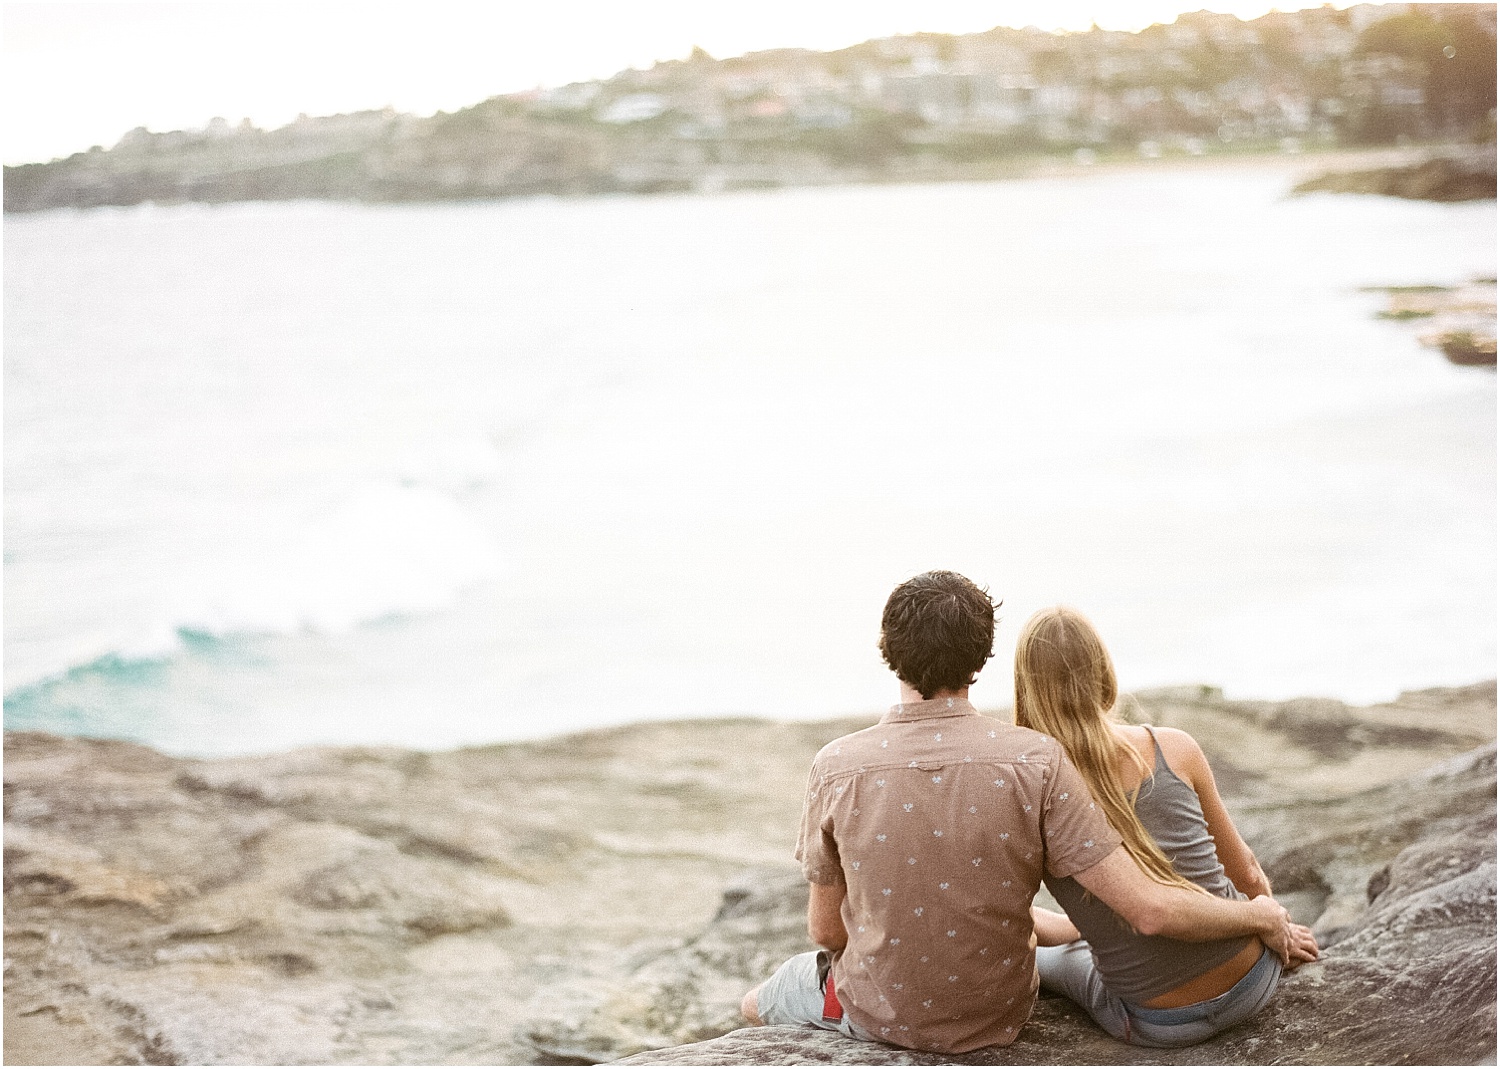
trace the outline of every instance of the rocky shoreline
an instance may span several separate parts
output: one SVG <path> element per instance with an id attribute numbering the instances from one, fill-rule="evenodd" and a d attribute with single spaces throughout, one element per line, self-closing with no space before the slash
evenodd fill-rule
<path id="1" fill-rule="evenodd" d="M 543 741 L 434 753 L 378 748 L 328 748 L 232 759 L 182 760 L 127 743 L 8 732 L 5 745 L 5 1061 L 32 1064 L 583 1064 L 627 1058 L 637 1064 L 943 1063 L 938 1059 L 794 1029 L 737 1029 L 737 996 L 788 954 L 804 948 L 804 886 L 789 855 L 808 762 L 822 743 L 869 720 L 800 723 L 733 720 L 646 724 Z M 1044 999 L 1018 1044 L 964 1058 L 971 1063 L 1492 1063 L 1495 1051 L 1495 683 L 1407 693 L 1392 703 L 1356 709 L 1335 701 L 1235 702 L 1206 687 L 1139 693 L 1135 718 L 1190 729 L 1205 745 L 1229 805 L 1290 908 L 1320 932 L 1326 959 L 1292 977 L 1272 1008 L 1251 1024 L 1185 1053 L 1122 1048 L 1057 1000 Z"/>
<path id="2" fill-rule="evenodd" d="M 1304 180 L 1294 187 L 1293 194 L 1325 192 L 1381 195 L 1449 203 L 1496 198 L 1496 155 L 1494 145 L 1434 152 L 1422 159 L 1374 167 L 1338 169 Z"/>
<path id="3" fill-rule="evenodd" d="M 1460 285 L 1423 284 L 1363 287 L 1363 291 L 1384 294 L 1387 306 L 1376 313 L 1376 318 L 1400 323 L 1421 324 L 1425 330 L 1417 337 L 1423 346 L 1439 350 L 1452 364 L 1492 370 L 1496 365 L 1496 279 L 1482 276 Z"/>

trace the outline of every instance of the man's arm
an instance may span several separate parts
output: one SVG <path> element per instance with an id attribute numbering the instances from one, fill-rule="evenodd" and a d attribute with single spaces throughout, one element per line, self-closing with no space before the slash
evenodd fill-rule
<path id="1" fill-rule="evenodd" d="M 1257 936 L 1287 964 L 1296 938 L 1287 911 L 1267 895 L 1248 901 L 1230 900 L 1152 881 L 1139 868 L 1123 846 L 1118 848 L 1094 865 L 1073 875 L 1076 880 L 1141 933 L 1197 942 L 1237 936 Z"/>
<path id="2" fill-rule="evenodd" d="M 808 933 L 813 942 L 831 951 L 840 951 L 846 946 L 848 937 L 841 910 L 847 891 L 846 885 L 841 882 L 826 884 L 810 883 L 808 910 Z"/>

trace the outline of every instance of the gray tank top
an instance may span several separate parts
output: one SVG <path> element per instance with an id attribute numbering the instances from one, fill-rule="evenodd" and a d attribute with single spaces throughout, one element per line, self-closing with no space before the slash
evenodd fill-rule
<path id="1" fill-rule="evenodd" d="M 1072 877 L 1045 876 L 1046 886 L 1089 943 L 1097 966 L 1110 992 L 1127 1001 L 1141 1002 L 1163 994 L 1233 958 L 1245 945 L 1246 937 L 1195 943 L 1138 934 L 1100 900 L 1088 894 Z M 1136 815 L 1181 876 L 1221 898 L 1244 899 L 1223 871 L 1196 792 L 1168 767 L 1153 730 L 1148 727 L 1155 752 L 1154 773 L 1141 784 L 1135 803 Z"/>

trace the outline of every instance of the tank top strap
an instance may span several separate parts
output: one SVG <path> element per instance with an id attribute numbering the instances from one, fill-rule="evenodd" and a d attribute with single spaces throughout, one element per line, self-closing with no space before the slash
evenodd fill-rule
<path id="1" fill-rule="evenodd" d="M 1155 755 L 1155 760 L 1153 766 L 1153 774 L 1168 770 L 1165 760 L 1164 753 L 1155 734 L 1154 728 L 1149 725 L 1142 725 L 1148 733 L 1151 738 Z"/>

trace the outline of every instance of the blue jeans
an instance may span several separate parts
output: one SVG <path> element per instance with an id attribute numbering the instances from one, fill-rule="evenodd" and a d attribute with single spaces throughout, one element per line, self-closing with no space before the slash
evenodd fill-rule
<path id="1" fill-rule="evenodd" d="M 1103 1029 L 1124 1042 L 1145 1047 L 1180 1047 L 1196 1044 L 1255 1015 L 1270 1001 L 1282 971 L 1280 960 L 1267 948 L 1255 966 L 1230 990 L 1215 998 L 1179 1008 L 1157 1009 L 1129 1004 L 1107 990 L 1086 941 L 1078 941 L 1062 946 L 1037 948 L 1036 963 L 1042 987 L 1064 995 L 1082 1007 Z"/>

